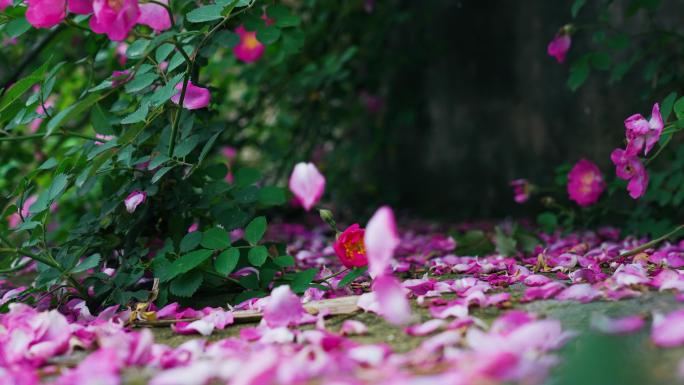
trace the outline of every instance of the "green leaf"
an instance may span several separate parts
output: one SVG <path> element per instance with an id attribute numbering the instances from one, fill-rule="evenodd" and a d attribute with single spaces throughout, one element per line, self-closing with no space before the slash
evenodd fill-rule
<path id="1" fill-rule="evenodd" d="M 38 169 L 41 170 L 48 170 L 53 168 L 58 164 L 56 159 L 52 157 L 48 159 L 45 162 L 40 165 Z"/>
<path id="2" fill-rule="evenodd" d="M 485 232 L 478 230 L 471 230 L 462 235 L 455 236 L 457 243 L 457 247 L 455 250 L 456 255 L 479 256 L 483 256 L 491 253 L 495 251 L 495 247 Z"/>
<path id="3" fill-rule="evenodd" d="M 146 50 L 150 43 L 150 40 L 144 39 L 138 39 L 129 46 L 126 51 L 126 56 L 129 58 L 140 58 L 144 55 Z"/>
<path id="4" fill-rule="evenodd" d="M 227 231 L 230 231 L 243 226 L 249 218 L 248 214 L 236 208 L 232 208 L 221 211 L 217 217 L 219 222 Z"/>
<path id="5" fill-rule="evenodd" d="M 201 232 L 197 231 L 186 234 L 181 241 L 179 247 L 180 252 L 183 253 L 193 250 L 199 245 L 202 240 L 203 236 Z"/>
<path id="6" fill-rule="evenodd" d="M 35 203 L 29 208 L 29 212 L 33 214 L 46 210 L 52 202 L 56 199 L 63 193 L 67 186 L 68 182 L 68 176 L 64 174 L 59 174 L 54 177 L 50 186 L 47 190 L 42 191 L 39 195 Z"/>
<path id="7" fill-rule="evenodd" d="M 298 26 L 301 21 L 299 17 L 291 12 L 291 10 L 285 6 L 281 5 L 273 5 L 268 7 L 267 12 L 268 17 L 275 20 L 275 25 L 282 28 L 287 27 L 291 27 Z"/>
<path id="8" fill-rule="evenodd" d="M 364 274 L 365 274 L 368 269 L 365 265 L 364 267 L 358 267 L 353 269 L 344 276 L 339 282 L 337 286 L 338 289 L 345 287 L 356 279 Z"/>
<path id="9" fill-rule="evenodd" d="M 516 254 L 516 250 L 517 242 L 514 238 L 507 235 L 497 226 L 495 230 L 494 242 L 496 246 L 496 251 L 500 254 L 506 256 L 512 256 Z"/>
<path id="10" fill-rule="evenodd" d="M 145 74 L 136 75 L 130 82 L 126 83 L 125 88 L 126 92 L 131 93 L 137 92 L 142 90 L 151 85 L 158 77 L 157 73 L 143 73 Z"/>
<path id="11" fill-rule="evenodd" d="M 169 288 L 170 288 L 171 293 L 179 297 L 183 297 L 187 298 L 190 297 L 198 290 L 202 283 L 204 278 L 202 272 L 194 270 L 180 276 L 172 281 Z"/>
<path id="12" fill-rule="evenodd" d="M 611 64 L 611 58 L 609 54 L 605 52 L 596 52 L 591 55 L 591 63 L 594 68 L 605 71 L 609 69 Z"/>
<path id="13" fill-rule="evenodd" d="M 240 254 L 238 249 L 234 248 L 228 248 L 219 254 L 216 259 L 214 265 L 217 272 L 223 276 L 228 276 L 235 268 L 239 260 Z"/>
<path id="14" fill-rule="evenodd" d="M 240 41 L 240 36 L 236 33 L 225 30 L 217 32 L 214 36 L 213 41 L 217 45 L 228 48 L 232 48 L 238 45 Z"/>
<path id="15" fill-rule="evenodd" d="M 661 107 L 661 112 L 664 123 L 665 121 L 666 123 L 672 111 L 675 102 L 677 97 L 677 93 L 676 92 L 672 92 L 666 96 L 662 102 Z"/>
<path id="16" fill-rule="evenodd" d="M 244 239 L 253 245 L 257 244 L 263 236 L 266 230 L 267 225 L 267 221 L 265 217 L 261 216 L 255 218 L 249 223 L 245 229 Z"/>
<path id="17" fill-rule="evenodd" d="M 97 254 L 97 253 L 90 256 L 85 259 L 79 264 L 70 271 L 73 273 L 79 273 L 95 267 L 99 264 L 101 258 L 100 254 Z"/>
<path id="18" fill-rule="evenodd" d="M 183 255 L 172 263 L 169 269 L 168 275 L 166 278 L 167 280 L 175 277 L 180 274 L 187 272 L 193 269 L 201 264 L 212 255 L 213 250 L 199 249 Z"/>
<path id="19" fill-rule="evenodd" d="M 175 148 L 174 153 L 174 157 L 181 158 L 186 156 L 199 144 L 200 140 L 199 135 L 193 135 L 187 138 L 186 138 Z"/>
<path id="20" fill-rule="evenodd" d="M 31 74 L 19 80 L 8 89 L 0 100 L 0 113 L 17 100 L 22 95 L 42 79 L 42 77 L 48 68 L 51 60 L 47 60 L 44 64 Z"/>
<path id="21" fill-rule="evenodd" d="M 164 61 L 165 61 L 170 54 L 170 53 L 174 51 L 175 47 L 173 44 L 169 43 L 165 43 L 158 47 L 155 53 L 155 58 L 158 64 Z"/>
<path id="22" fill-rule="evenodd" d="M 545 212 L 540 214 L 537 218 L 537 223 L 543 228 L 545 232 L 552 232 L 557 228 L 558 224 L 558 220 L 557 216 L 553 213 L 549 212 Z"/>
<path id="23" fill-rule="evenodd" d="M 258 199 L 261 204 L 268 205 L 283 205 L 286 201 L 285 189 L 273 186 L 267 186 L 259 190 L 259 195 Z"/>
<path id="24" fill-rule="evenodd" d="M 678 119 L 684 119 L 684 96 L 682 97 L 681 97 L 675 102 L 674 107 L 674 111 L 677 118 Z"/>
<path id="25" fill-rule="evenodd" d="M 309 286 L 319 270 L 315 268 L 311 268 L 300 272 L 295 273 L 293 276 L 294 278 L 290 284 L 292 291 L 298 294 L 303 293 Z"/>
<path id="26" fill-rule="evenodd" d="M 109 118 L 107 114 L 103 111 L 99 104 L 96 103 L 93 108 L 91 112 L 91 123 L 95 132 L 105 135 L 111 135 L 115 134 L 114 130 L 109 122 Z"/>
<path id="27" fill-rule="evenodd" d="M 177 93 L 176 86 L 181 82 L 184 75 L 182 72 L 169 80 L 167 84 L 154 91 L 154 92 L 150 101 L 153 105 L 158 106 L 164 103 L 173 97 Z"/>
<path id="28" fill-rule="evenodd" d="M 282 268 L 289 267 L 291 267 L 295 265 L 295 258 L 289 255 L 283 255 L 277 257 L 273 259 L 273 262 L 277 265 Z"/>
<path id="29" fill-rule="evenodd" d="M 571 8 L 571 13 L 573 18 L 575 18 L 586 2 L 586 0 L 575 0 Z"/>
<path id="30" fill-rule="evenodd" d="M 281 34 L 280 29 L 274 26 L 269 26 L 261 25 L 257 30 L 256 37 L 262 44 L 269 45 L 274 43 L 280 38 Z"/>
<path id="31" fill-rule="evenodd" d="M 141 122 L 145 120 L 149 111 L 149 103 L 143 102 L 136 111 L 130 114 L 121 120 L 121 124 L 133 124 Z"/>
<path id="32" fill-rule="evenodd" d="M 13 19 L 13 20 L 6 24 L 4 30 L 10 37 L 15 38 L 21 35 L 29 30 L 31 26 L 24 17 L 20 18 Z"/>
<path id="33" fill-rule="evenodd" d="M 217 250 L 225 249 L 227 247 L 231 245 L 229 234 L 223 229 L 215 227 L 204 232 L 201 242 L 201 246 L 208 249 Z"/>
<path id="34" fill-rule="evenodd" d="M 223 5 L 208 5 L 196 8 L 186 14 L 186 18 L 188 22 L 195 23 L 200 23 L 220 19 L 222 18 Z"/>
<path id="35" fill-rule="evenodd" d="M 240 187 L 243 187 L 255 183 L 261 179 L 261 174 L 258 169 L 250 168 L 239 168 L 235 174 L 235 184 Z"/>
<path id="36" fill-rule="evenodd" d="M 155 173 L 151 179 L 151 183 L 155 184 L 157 182 L 167 173 L 173 168 L 176 166 L 168 166 L 160 169 Z"/>
<path id="37" fill-rule="evenodd" d="M 577 61 L 573 64 L 570 70 L 570 75 L 567 82 L 568 87 L 573 91 L 575 91 L 585 82 L 589 75 L 590 69 L 587 55 L 584 58 Z"/>
<path id="38" fill-rule="evenodd" d="M 74 121 L 77 116 L 88 109 L 103 97 L 97 94 L 92 94 L 87 97 L 78 101 L 67 108 L 54 115 L 51 120 L 47 123 L 47 127 L 45 137 L 51 135 L 54 131 L 62 126 L 66 122 Z"/>
<path id="39" fill-rule="evenodd" d="M 262 266 L 265 262 L 268 256 L 268 252 L 265 246 L 255 246 L 249 250 L 248 255 L 248 259 L 250 263 L 254 266 L 258 267 Z"/>

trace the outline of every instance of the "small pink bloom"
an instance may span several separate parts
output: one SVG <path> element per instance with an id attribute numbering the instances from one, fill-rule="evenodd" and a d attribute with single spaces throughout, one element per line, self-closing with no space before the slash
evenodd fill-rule
<path id="1" fill-rule="evenodd" d="M 364 238 L 369 265 L 369 275 L 373 278 L 383 275 L 392 262 L 395 249 L 399 246 L 400 240 L 397 232 L 395 220 L 393 212 L 388 206 L 383 206 L 377 210 L 368 223 L 366 227 Z"/>
<path id="2" fill-rule="evenodd" d="M 616 174 L 619 178 L 629 181 L 627 188 L 630 196 L 634 199 L 638 199 L 646 193 L 649 180 L 649 176 L 645 167 L 639 158 L 633 155 L 629 155 L 626 150 L 616 149 L 611 154 L 611 159 L 616 167 Z"/>
<path id="3" fill-rule="evenodd" d="M 145 202 L 147 196 L 147 192 L 136 191 L 132 191 L 129 195 L 124 201 L 126 209 L 129 213 L 133 213 L 139 205 Z"/>
<path id="4" fill-rule="evenodd" d="M 652 110 L 651 119 L 647 121 L 641 114 L 636 114 L 629 117 L 625 120 L 626 134 L 628 144 L 626 150 L 627 154 L 631 156 L 637 155 L 643 151 L 644 155 L 647 155 L 653 147 L 659 140 L 664 126 L 658 103 L 654 103 Z"/>
<path id="5" fill-rule="evenodd" d="M 325 178 L 319 171 L 313 163 L 301 162 L 295 165 L 289 180 L 289 188 L 299 202 L 301 203 L 305 210 L 310 211 L 321 198 L 324 192 L 326 182 Z"/>
<path id="6" fill-rule="evenodd" d="M 553 57 L 560 63 L 564 62 L 568 51 L 571 45 L 571 39 L 569 34 L 561 32 L 556 35 L 552 41 L 548 44 L 547 51 L 548 55 Z"/>
<path id="7" fill-rule="evenodd" d="M 68 0 L 68 11 L 71 13 L 86 15 L 93 12 L 93 0 Z"/>
<path id="8" fill-rule="evenodd" d="M 240 42 L 233 48 L 233 52 L 237 59 L 247 63 L 251 63 L 260 59 L 264 52 L 265 47 L 256 37 L 256 32 L 250 32 L 245 29 L 243 25 L 240 25 L 235 31 L 240 37 Z"/>
<path id="9" fill-rule="evenodd" d="M 270 328 L 292 325 L 290 324 L 296 324 L 301 320 L 303 316 L 307 314 L 302 305 L 299 297 L 292 292 L 289 286 L 282 285 L 275 288 L 271 293 L 266 302 L 263 312 L 263 319 Z"/>
<path id="10" fill-rule="evenodd" d="M 124 70 L 122 71 L 114 70 L 111 76 L 112 80 L 112 85 L 113 87 L 117 87 L 126 83 L 132 79 L 131 75 L 129 70 Z"/>
<path id="11" fill-rule="evenodd" d="M 389 322 L 393 324 L 404 324 L 410 321 L 411 317 L 411 309 L 404 289 L 396 278 L 390 275 L 383 275 L 374 279 L 372 286 L 373 293 L 376 295 L 379 313 Z"/>
<path id="12" fill-rule="evenodd" d="M 525 179 L 515 179 L 508 184 L 513 188 L 514 194 L 514 199 L 516 203 L 524 203 L 529 199 L 531 190 L 531 186 L 529 182 Z"/>
<path id="13" fill-rule="evenodd" d="M 50 28 L 60 23 L 66 16 L 66 0 L 28 0 L 28 7 L 25 16 L 29 23 L 36 28 Z"/>
<path id="14" fill-rule="evenodd" d="M 107 142 L 111 140 L 115 137 L 112 135 L 97 134 L 94 136 L 102 141 L 95 141 L 94 143 L 96 146 L 100 146 Z"/>
<path id="15" fill-rule="evenodd" d="M 138 4 L 138 0 L 93 0 L 93 15 L 90 20 L 90 26 L 93 32 L 100 34 L 107 34 L 108 38 L 113 41 L 123 41 L 128 35 L 137 22 L 140 15 L 140 10 Z"/>
<path id="16" fill-rule="evenodd" d="M 585 207 L 596 203 L 605 189 L 606 185 L 602 174 L 598 167 L 593 163 L 585 159 L 579 160 L 568 174 L 568 180 L 567 189 L 570 199 L 574 201 L 580 206 Z"/>
<path id="17" fill-rule="evenodd" d="M 185 96 L 183 102 L 183 107 L 189 110 L 200 109 L 205 107 L 209 104 L 211 97 L 209 90 L 205 88 L 194 85 L 192 82 L 188 81 Z M 179 104 L 183 86 L 183 82 L 179 82 L 175 88 L 179 92 L 170 99 L 174 104 Z"/>
<path id="18" fill-rule="evenodd" d="M 639 330 L 644 326 L 645 322 L 642 316 L 637 315 L 620 318 L 610 318 L 601 314 L 593 314 L 591 320 L 591 327 L 595 330 L 605 334 L 627 334 L 635 332 Z"/>
<path id="19" fill-rule="evenodd" d="M 666 316 L 658 315 L 654 315 L 653 325 L 651 335 L 651 339 L 658 347 L 675 347 L 684 344 L 684 308 L 670 313 Z"/>
<path id="20" fill-rule="evenodd" d="M 364 229 L 360 228 L 358 224 L 354 224 L 350 226 L 339 235 L 333 245 L 333 248 L 343 265 L 348 268 L 366 266 L 368 263 L 364 242 Z"/>
<path id="21" fill-rule="evenodd" d="M 126 53 L 128 48 L 128 44 L 121 42 L 123 43 L 118 43 L 115 50 L 117 59 L 119 65 L 124 66 L 127 60 L 127 56 Z"/>
<path id="22" fill-rule="evenodd" d="M 139 5 L 140 11 L 140 16 L 137 22 L 140 24 L 146 25 L 153 29 L 156 32 L 164 31 L 171 27 L 171 20 L 167 9 L 158 4 L 152 3 L 144 3 Z M 158 0 L 164 4 L 168 4 L 168 0 Z"/>

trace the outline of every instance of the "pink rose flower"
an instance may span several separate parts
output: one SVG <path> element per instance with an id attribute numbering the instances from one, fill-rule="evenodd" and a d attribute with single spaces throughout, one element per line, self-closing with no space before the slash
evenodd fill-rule
<path id="1" fill-rule="evenodd" d="M 93 12 L 93 0 L 68 0 L 68 11 L 71 13 L 86 15 Z"/>
<path id="2" fill-rule="evenodd" d="M 211 96 L 208 89 L 196 86 L 192 82 L 188 81 L 185 96 L 183 102 L 183 107 L 189 110 L 204 108 L 209 104 Z M 183 82 L 179 82 L 175 88 L 179 92 L 170 99 L 174 104 L 179 104 L 183 86 Z"/>
<path id="3" fill-rule="evenodd" d="M 571 39 L 569 34 L 560 31 L 548 45 L 547 50 L 548 55 L 554 57 L 559 63 L 563 63 L 565 61 L 567 53 L 571 45 Z"/>
<path id="4" fill-rule="evenodd" d="M 585 207 L 596 203 L 604 190 L 606 186 L 602 173 L 595 164 L 585 159 L 579 160 L 568 174 L 568 180 L 567 189 L 570 199 L 574 201 L 580 206 Z"/>
<path id="5" fill-rule="evenodd" d="M 621 179 L 629 181 L 628 186 L 629 195 L 634 199 L 638 199 L 645 194 L 649 180 L 649 176 L 645 167 L 638 157 L 628 154 L 627 151 L 617 148 L 611 154 L 611 159 L 616 167 L 616 175 Z"/>
<path id="6" fill-rule="evenodd" d="M 140 11 L 137 0 L 93 0 L 93 15 L 90 20 L 90 26 L 93 32 L 100 34 L 107 34 L 108 38 L 113 41 L 123 41 L 137 22 L 140 16 Z"/>
<path id="7" fill-rule="evenodd" d="M 153 29 L 157 33 L 171 28 L 171 20 L 167 9 L 158 4 L 152 3 L 144 3 L 139 5 L 140 11 L 140 16 L 138 20 L 138 24 L 146 25 Z M 164 4 L 168 4 L 168 0 L 158 0 Z"/>
<path id="8" fill-rule="evenodd" d="M 531 186 L 529 182 L 525 179 L 518 179 L 512 180 L 509 184 L 513 189 L 515 202 L 520 204 L 525 202 L 529 199 L 531 191 Z"/>
<path id="9" fill-rule="evenodd" d="M 129 195 L 124 201 L 124 206 L 125 204 L 126 209 L 129 213 L 133 213 L 139 205 L 145 202 L 147 194 L 146 192 L 136 191 L 132 191 Z"/>
<path id="10" fill-rule="evenodd" d="M 644 155 L 647 155 L 653 147 L 659 140 L 664 126 L 658 103 L 654 103 L 652 111 L 651 119 L 647 121 L 641 114 L 635 114 L 625 119 L 626 135 L 628 143 L 626 150 L 629 155 L 637 155 L 643 151 Z"/>
<path id="11" fill-rule="evenodd" d="M 321 198 L 324 192 L 326 182 L 325 178 L 318 170 L 313 163 L 299 162 L 294 168 L 289 180 L 289 188 L 295 196 L 297 200 L 301 203 L 305 210 L 309 211 Z"/>
<path id="12" fill-rule="evenodd" d="M 30 25 L 36 28 L 50 28 L 60 23 L 66 16 L 66 0 L 28 0 L 28 7 L 25 16 Z"/>
<path id="13" fill-rule="evenodd" d="M 246 30 L 242 24 L 235 31 L 240 37 L 240 43 L 232 49 L 237 59 L 247 63 L 255 62 L 260 59 L 264 52 L 265 46 L 256 39 L 256 32 L 251 32 Z"/>
<path id="14" fill-rule="evenodd" d="M 368 263 L 364 242 L 364 238 L 365 230 L 361 228 L 357 223 L 350 226 L 339 235 L 333 245 L 333 249 L 344 266 L 348 268 L 366 266 Z"/>

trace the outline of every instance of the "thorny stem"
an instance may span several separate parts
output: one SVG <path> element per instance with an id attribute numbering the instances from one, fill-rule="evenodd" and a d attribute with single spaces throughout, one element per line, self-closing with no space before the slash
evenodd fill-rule
<path id="1" fill-rule="evenodd" d="M 673 230 L 666 234 L 653 240 L 631 250 L 620 255 L 620 257 L 626 257 L 635 255 L 640 253 L 652 247 L 674 235 L 679 231 L 684 229 L 684 224 L 678 226 Z"/>

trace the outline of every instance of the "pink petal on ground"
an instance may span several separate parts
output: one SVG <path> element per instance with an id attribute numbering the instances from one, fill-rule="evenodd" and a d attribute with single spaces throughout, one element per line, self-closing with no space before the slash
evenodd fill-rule
<path id="1" fill-rule="evenodd" d="M 526 277 L 523 281 L 523 283 L 527 286 L 533 287 L 542 286 L 552 281 L 552 279 L 546 276 L 538 274 L 534 274 Z"/>
<path id="2" fill-rule="evenodd" d="M 393 324 L 404 324 L 410 321 L 411 317 L 411 310 L 409 302 L 406 296 L 405 290 L 397 279 L 390 275 L 384 275 L 373 280 L 372 289 L 377 298 L 380 314 L 389 322 Z"/>
<path id="3" fill-rule="evenodd" d="M 576 284 L 569 287 L 558 294 L 555 298 L 558 300 L 573 300 L 578 301 L 582 303 L 587 303 L 592 301 L 602 296 L 601 292 L 593 287 L 587 283 L 581 284 Z"/>
<path id="4" fill-rule="evenodd" d="M 363 323 L 359 321 L 355 320 L 345 320 L 341 327 L 340 333 L 344 335 L 361 335 L 366 334 L 368 330 L 367 326 Z"/>
<path id="5" fill-rule="evenodd" d="M 299 202 L 307 212 L 314 207 L 321 198 L 325 190 L 326 180 L 313 163 L 301 162 L 294 167 L 289 180 L 289 188 Z"/>
<path id="6" fill-rule="evenodd" d="M 389 268 L 393 260 L 395 250 L 399 245 L 400 241 L 396 227 L 394 215 L 391 209 L 387 206 L 383 206 L 376 211 L 369 221 L 366 227 L 364 239 L 369 265 L 369 275 L 373 278 L 380 276 Z"/>
<path id="7" fill-rule="evenodd" d="M 272 328 L 274 327 L 287 326 L 291 324 L 296 324 L 307 314 L 302 305 L 299 297 L 292 292 L 289 286 L 282 285 L 275 288 L 268 299 L 264 308 L 263 314 L 263 318 L 267 325 Z"/>
<path id="8" fill-rule="evenodd" d="M 445 325 L 445 321 L 440 319 L 432 319 L 420 324 L 416 324 L 408 327 L 404 330 L 406 334 L 413 336 L 422 336 L 430 334 L 437 330 L 441 328 Z"/>
<path id="9" fill-rule="evenodd" d="M 651 334 L 651 339 L 658 347 L 675 347 L 684 344 L 684 309 L 680 309 L 663 316 L 658 314 L 654 316 Z"/>
<path id="10" fill-rule="evenodd" d="M 539 287 L 531 287 L 526 290 L 523 296 L 520 301 L 523 302 L 528 302 L 541 299 L 549 299 L 555 295 L 562 290 L 565 286 L 559 282 L 554 281 Z"/>
<path id="11" fill-rule="evenodd" d="M 591 328 L 605 334 L 626 334 L 635 332 L 639 330 L 644 326 L 645 322 L 643 317 L 638 315 L 630 316 L 619 318 L 610 318 L 601 314 L 593 314 L 590 322 Z"/>
<path id="12" fill-rule="evenodd" d="M 445 319 L 449 317 L 464 318 L 468 316 L 468 307 L 467 302 L 461 299 L 456 300 L 452 301 L 443 306 L 431 306 L 429 309 L 431 316 L 441 319 Z"/>

